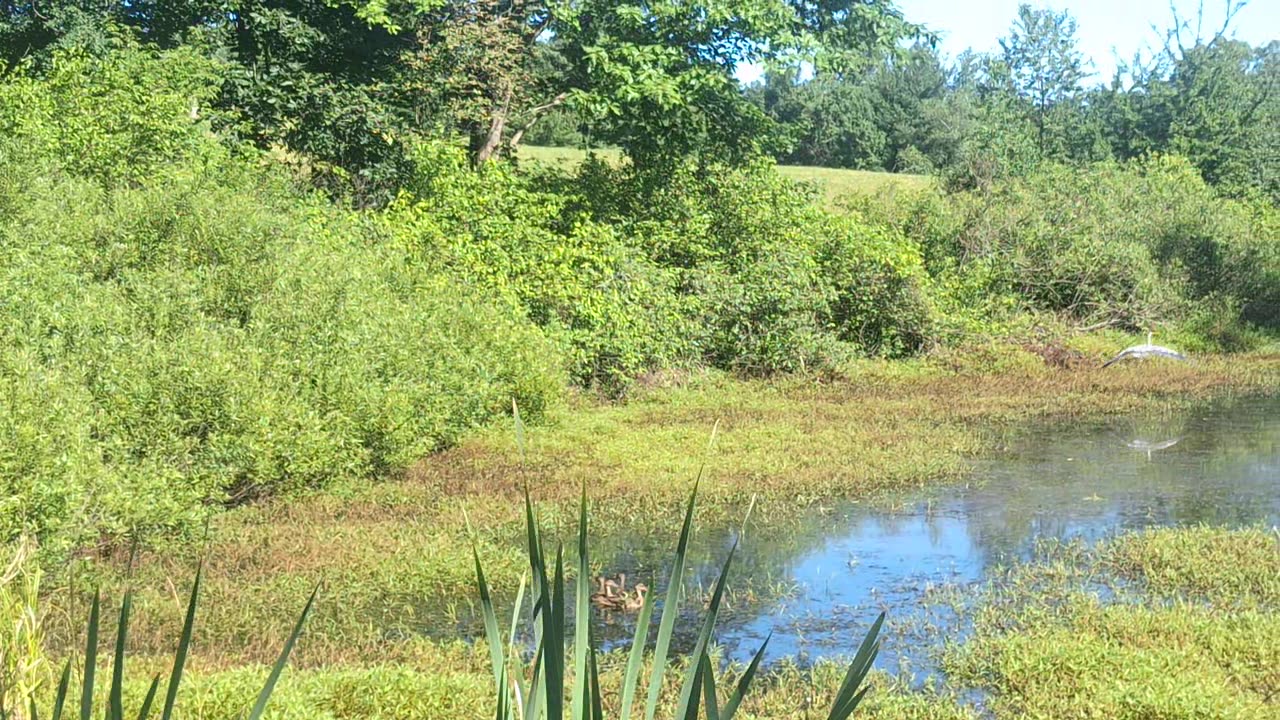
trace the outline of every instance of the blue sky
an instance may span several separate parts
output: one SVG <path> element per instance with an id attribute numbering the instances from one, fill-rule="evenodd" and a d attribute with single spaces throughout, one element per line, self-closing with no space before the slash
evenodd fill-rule
<path id="1" fill-rule="evenodd" d="M 1096 75 L 1088 80 L 1088 84 L 1109 80 L 1116 66 L 1113 48 L 1127 61 L 1135 51 L 1146 49 L 1158 42 L 1159 36 L 1150 28 L 1153 23 L 1163 29 L 1173 24 L 1169 0 L 1060 0 L 1056 2 L 1030 2 L 1033 6 L 1068 10 L 1077 19 L 1080 50 L 1093 62 Z M 951 57 L 968 48 L 983 51 L 998 50 L 998 38 L 1007 34 L 1020 0 L 898 0 L 898 4 L 908 19 L 925 24 L 941 36 L 941 49 Z M 1236 17 L 1233 27 L 1237 37 L 1256 45 L 1280 38 L 1280 0 L 1252 0 Z M 1205 35 L 1211 34 L 1221 24 L 1226 0 L 1205 0 Z M 1173 0 L 1182 17 L 1194 20 L 1200 0 Z M 738 76 L 748 80 L 758 77 L 759 69 L 743 67 Z"/>

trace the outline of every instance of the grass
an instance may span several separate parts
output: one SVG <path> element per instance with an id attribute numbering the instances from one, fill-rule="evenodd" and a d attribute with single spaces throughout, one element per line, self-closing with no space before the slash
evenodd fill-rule
<path id="1" fill-rule="evenodd" d="M 1103 414 L 1177 408 L 1197 397 L 1275 391 L 1280 385 L 1280 356 L 1267 354 L 1175 364 L 1049 369 L 1032 355 L 971 364 L 955 357 L 905 362 L 867 362 L 851 367 L 841 380 L 810 378 L 740 381 L 709 373 L 652 378 L 624 404 L 605 404 L 579 397 L 545 427 L 529 429 L 522 461 L 510 427 L 497 426 L 383 484 L 336 489 L 292 501 L 246 506 L 220 516 L 210 530 L 203 603 L 189 672 L 197 717 L 227 717 L 246 684 L 283 644 L 302 597 L 318 582 L 325 587 L 292 662 L 303 670 L 280 688 L 281 717 L 476 717 L 493 713 L 485 704 L 493 685 L 484 651 L 423 634 L 451 635 L 457 618 L 475 613 L 471 539 L 499 598 L 511 596 L 526 565 L 520 496 L 525 481 L 532 489 L 550 538 L 570 538 L 576 530 L 577 492 L 587 483 L 596 531 L 605 547 L 638 531 L 675 534 L 681 504 L 716 422 L 720 430 L 700 496 L 704 523 L 735 517 L 754 495 L 758 503 L 749 542 L 802 545 L 795 517 L 835 497 L 873 500 L 890 492 L 960 479 L 969 460 L 1034 420 L 1096 417 Z M 142 668 L 165 657 L 181 623 L 186 588 L 171 579 L 187 577 L 201 553 L 196 547 L 155 548 L 141 557 L 134 578 L 134 618 L 129 631 Z M 1179 556 L 1228 558 L 1257 567 L 1267 547 L 1216 549 L 1214 537 L 1177 551 L 1167 544 L 1116 543 L 1105 570 L 1126 577 L 1143 576 L 1164 593 L 1217 581 L 1196 579 L 1199 565 L 1178 566 Z M 820 671 L 811 690 L 783 672 L 767 677 L 744 705 L 739 717 L 803 717 L 793 710 L 826 686 Z M 922 698 L 898 691 L 870 696 L 870 717 L 962 717 L 967 712 L 950 696 Z M 1032 649 L 991 632 L 987 664 L 971 663 L 973 677 L 995 677 L 999 658 L 1019 658 Z M 116 556 L 77 567 L 79 588 L 96 579 L 118 594 L 124 558 Z M 1039 656 L 1036 663 L 1075 662 L 1107 644 L 1107 629 L 1131 620 L 1119 616 L 1095 631 L 1100 644 L 1074 646 L 1079 655 Z M 64 601 L 47 628 L 57 649 L 66 650 L 74 616 Z M 600 660 L 601 684 L 619 683 L 625 658 L 606 655 Z M 1042 629 L 1044 642 L 1069 640 L 1075 625 Z M 1270 598 L 1275 587 L 1256 577 L 1258 598 Z M 1190 627 L 1206 619 L 1191 614 L 1178 618 Z"/>
<path id="2" fill-rule="evenodd" d="M 1120 718 L 1274 718 L 1280 705 L 1280 605 L 1272 591 L 1280 570 L 1280 547 L 1273 532 L 1262 529 L 1160 529 L 1125 535 L 1098 548 L 1057 547 L 1038 563 L 1014 569 L 1009 577 L 989 589 L 970 641 L 950 651 L 946 664 L 952 681 L 992 691 L 996 717 Z M 1103 602 L 1099 584 L 1111 600 Z"/>
<path id="3" fill-rule="evenodd" d="M 780 165 L 777 170 L 784 176 L 797 181 L 812 183 L 820 187 L 827 205 L 835 207 L 851 195 L 870 195 L 896 187 L 908 190 L 926 187 L 934 181 L 930 177 L 922 175 L 803 166 Z M 589 152 L 578 148 L 526 146 L 519 147 L 518 158 L 524 160 L 570 168 L 582 162 Z M 590 151 L 611 162 L 619 159 L 619 151 L 610 147 Z"/>

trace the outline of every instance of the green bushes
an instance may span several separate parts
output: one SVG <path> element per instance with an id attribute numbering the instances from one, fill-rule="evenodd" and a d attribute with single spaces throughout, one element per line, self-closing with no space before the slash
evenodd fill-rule
<path id="1" fill-rule="evenodd" d="M 1203 326 L 1207 310 L 1233 323 L 1248 322 L 1275 329 L 1280 321 L 1280 261 L 1275 207 L 1263 200 L 1250 204 L 1220 198 L 1185 161 L 1177 158 L 1154 158 L 1126 165 L 1098 164 L 1086 168 L 1046 167 L 1021 179 L 1006 180 L 989 189 L 948 195 L 932 191 L 905 198 L 883 199 L 863 204 L 870 217 L 897 227 L 921 243 L 934 276 L 958 278 L 976 269 L 991 296 L 1011 295 L 1029 309 L 1062 315 L 1081 326 L 1118 326 L 1141 330 L 1159 323 L 1193 321 Z M 1219 326 L 1215 332 L 1225 338 L 1238 333 Z"/>
<path id="2" fill-rule="evenodd" d="M 813 203 L 813 191 L 779 176 L 768 163 L 741 167 L 682 165 L 657 172 L 588 162 L 569 185 L 590 217 L 626 232 L 647 255 L 677 275 L 679 288 L 697 317 L 697 360 L 724 368 L 753 373 L 768 373 L 833 365 L 846 356 L 862 353 L 896 355 L 916 349 L 928 332 L 930 310 L 926 295 L 927 278 L 917 247 L 892 229 L 871 226 L 860 218 L 824 212 Z"/>
<path id="3" fill-rule="evenodd" d="M 50 552 L 103 536 L 170 534 L 198 528 L 209 505 L 323 486 L 338 478 L 369 478 L 406 465 L 519 402 L 534 418 L 561 394 L 564 383 L 559 349 L 509 303 L 481 296 L 382 236 L 374 222 L 295 192 L 282 178 L 224 150 L 220 140 L 188 118 L 186 56 L 149 56 L 127 50 L 98 60 L 59 56 L 47 78 L 17 77 L 0 86 L 0 93 L 55 112 L 4 116 L 10 133 L 0 140 L 0 386 L 6 399 L 0 410 L 0 541 L 31 531 Z M 104 106 L 83 117 L 60 114 L 84 91 Z"/>

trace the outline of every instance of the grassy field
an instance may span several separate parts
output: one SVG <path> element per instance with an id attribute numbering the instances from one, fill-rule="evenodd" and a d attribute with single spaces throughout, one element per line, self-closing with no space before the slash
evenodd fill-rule
<path id="1" fill-rule="evenodd" d="M 473 611 L 474 580 L 468 542 L 474 537 L 493 584 L 510 593 L 523 570 L 521 486 L 528 483 L 553 534 L 568 539 L 573 531 L 573 504 L 584 483 L 589 489 L 596 540 L 605 545 L 645 524 L 675 537 L 679 505 L 704 458 L 710 458 L 698 519 L 710 523 L 736 513 L 754 495 L 759 538 L 777 537 L 797 513 L 830 497 L 866 498 L 963 477 L 968 461 L 1032 418 L 1069 418 L 1183 405 L 1194 398 L 1231 393 L 1274 392 L 1280 385 L 1280 354 L 1208 359 L 1194 365 L 1145 366 L 1049 368 L 1030 352 L 968 365 L 945 359 L 861 363 L 838 380 L 737 381 L 716 374 L 654 378 L 626 404 L 576 400 L 547 426 L 529 429 L 523 460 L 510 426 L 495 427 L 423 462 L 402 477 L 372 486 L 341 488 L 298 500 L 242 507 L 220 517 L 210 530 L 203 602 L 186 717 L 230 718 L 264 673 L 312 586 L 322 584 L 322 595 L 279 701 L 280 717 L 391 718 L 478 717 L 490 713 L 484 650 L 422 635 L 425 624 L 448 636 L 451 619 Z M 1049 707 L 1059 695 L 1086 691 L 1056 686 L 1055 662 L 1085 662 L 1098 648 L 1081 640 L 1058 655 L 1005 634 L 995 620 L 974 644 L 974 655 L 952 661 L 957 673 L 1016 696 L 1025 681 L 1040 683 L 1003 707 L 1017 713 Z M 133 638 L 139 668 L 161 667 L 180 626 L 186 587 L 202 549 L 177 545 L 144 552 L 130 581 L 137 589 Z M 1196 569 L 1213 566 L 1217 546 L 1158 551 L 1172 542 L 1162 537 L 1155 545 L 1122 544 L 1106 558 L 1118 575 L 1148 577 L 1161 594 L 1220 585 Z M 900 688 L 877 693 L 870 717 L 965 717 L 968 712 L 951 697 L 907 693 Z M 799 717 L 809 692 L 799 673 L 780 668 L 749 707 L 750 717 Z M 49 628 L 57 647 L 71 648 L 84 611 L 84 593 L 55 592 Z M 126 558 L 118 551 L 74 572 L 79 588 L 96 579 L 118 598 Z M 1274 583 L 1263 582 L 1254 611 L 1271 618 L 1228 644 L 1274 639 Z M 1053 617 L 1044 637 L 1060 639 L 1091 619 Z M 1165 651 L 1128 658 L 1152 672 L 1171 657 Z M 818 671 L 818 696 L 839 684 L 833 670 Z M 1220 626 L 1178 616 L 1198 638 Z M 1217 689 L 1267 682 L 1256 673 L 1243 680 L 1214 680 Z M 1183 688 L 1160 690 L 1155 701 L 1182 702 Z M 620 659 L 607 662 L 605 683 L 616 681 Z M 707 455 L 708 436 L 718 424 L 716 447 Z M 1088 682 L 1107 684 L 1105 667 Z M 1122 693 L 1111 688 L 1108 702 L 1120 703 Z M 1028 609 L 1028 628 L 1041 619 Z"/>
<path id="2" fill-rule="evenodd" d="M 827 203 L 832 206 L 839 206 L 842 200 L 857 195 L 866 195 L 899 188 L 909 190 L 928 186 L 933 181 L 929 176 L 817 167 L 779 165 L 778 169 L 781 174 L 791 179 L 814 184 L 820 188 Z M 521 146 L 516 154 L 520 160 L 571 167 L 581 162 L 587 155 L 587 151 L 575 148 Z M 618 150 L 605 148 L 591 151 L 608 160 L 617 160 Z"/>

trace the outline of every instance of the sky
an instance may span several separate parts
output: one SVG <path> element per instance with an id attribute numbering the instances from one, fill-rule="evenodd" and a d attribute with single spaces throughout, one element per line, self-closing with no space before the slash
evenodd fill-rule
<path id="1" fill-rule="evenodd" d="M 1116 67 L 1114 48 L 1126 62 L 1137 51 L 1156 47 L 1161 37 L 1150 28 L 1153 23 L 1163 30 L 1172 25 L 1171 0 L 1059 0 L 1055 2 L 1029 2 L 1034 6 L 1069 11 L 1078 23 L 1077 35 L 1081 52 L 1092 62 L 1094 75 L 1085 84 L 1109 81 Z M 968 47 L 982 52 L 998 50 L 998 38 L 1007 35 L 1021 0 L 896 0 L 908 20 L 922 23 L 941 36 L 941 50 L 952 58 Z M 1280 37 L 1280 0 L 1252 0 L 1237 14 L 1233 27 L 1237 38 L 1258 45 Z M 1205 0 L 1205 35 L 1211 35 L 1221 24 L 1227 0 Z M 1198 15 L 1199 0 L 1172 0 L 1180 15 L 1193 21 Z M 743 67 L 738 76 L 746 81 L 755 80 L 761 72 L 757 67 Z"/>

